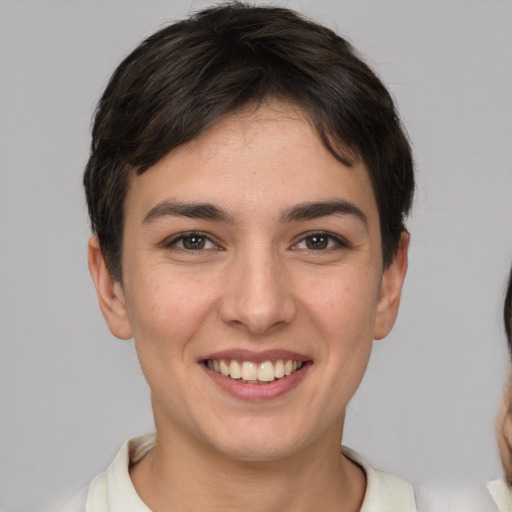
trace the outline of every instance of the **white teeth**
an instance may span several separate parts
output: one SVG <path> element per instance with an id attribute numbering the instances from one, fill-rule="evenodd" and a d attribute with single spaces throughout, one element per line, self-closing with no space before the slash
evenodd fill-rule
<path id="1" fill-rule="evenodd" d="M 267 382 L 273 381 L 275 377 L 274 366 L 271 361 L 265 361 L 258 366 L 257 377 L 258 381 Z"/>
<path id="2" fill-rule="evenodd" d="M 228 361 L 221 359 L 219 360 L 207 360 L 206 363 L 208 368 L 224 376 L 250 383 L 267 383 L 291 374 L 303 366 L 303 362 L 291 360 L 278 360 L 274 362 L 269 360 L 259 363 L 248 361 L 239 362 L 235 360 Z"/>
<path id="3" fill-rule="evenodd" d="M 257 364 L 252 362 L 246 361 L 245 360 L 242 364 L 241 375 L 243 380 L 248 381 L 254 381 L 258 379 L 258 369 Z"/>
<path id="4" fill-rule="evenodd" d="M 220 373 L 225 376 L 229 376 L 230 374 L 230 369 L 229 367 L 224 360 L 220 360 L 219 367 L 220 365 Z"/>
<path id="5" fill-rule="evenodd" d="M 282 360 L 278 360 L 275 365 L 274 370 L 275 374 L 275 378 L 281 378 L 285 376 L 284 364 Z"/>
<path id="6" fill-rule="evenodd" d="M 232 360 L 230 364 L 229 371 L 230 377 L 234 379 L 239 379 L 242 377 L 240 364 L 235 360 Z"/>

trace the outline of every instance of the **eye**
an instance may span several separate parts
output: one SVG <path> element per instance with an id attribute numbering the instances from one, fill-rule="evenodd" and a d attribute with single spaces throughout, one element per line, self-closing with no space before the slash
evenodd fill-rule
<path id="1" fill-rule="evenodd" d="M 339 248 L 348 247 L 348 243 L 340 238 L 325 232 L 318 232 L 316 233 L 312 233 L 302 238 L 293 248 L 297 249 L 319 251 Z"/>
<path id="2" fill-rule="evenodd" d="M 168 248 L 175 248 L 190 251 L 197 251 L 213 249 L 217 249 L 218 246 L 204 234 L 200 233 L 191 232 L 179 235 L 164 244 Z"/>

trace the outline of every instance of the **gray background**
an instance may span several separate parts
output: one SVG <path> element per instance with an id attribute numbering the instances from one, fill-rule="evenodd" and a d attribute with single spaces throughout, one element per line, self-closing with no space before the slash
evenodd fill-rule
<path id="1" fill-rule="evenodd" d="M 500 473 L 492 426 L 507 362 L 500 315 L 505 281 L 512 255 L 512 2 L 503 0 L 373 1 L 304 0 L 284 2 L 347 36 L 393 91 L 414 146 L 418 172 L 417 202 L 409 225 L 412 236 L 409 270 L 399 320 L 391 336 L 376 344 L 368 372 L 349 409 L 344 442 L 376 464 L 416 482 L 480 483 Z M 78 489 L 105 468 L 125 438 L 152 428 L 148 389 L 139 371 L 132 343 L 113 340 L 102 320 L 85 262 L 88 225 L 80 178 L 88 153 L 90 121 L 94 105 L 115 65 L 142 39 L 167 22 L 211 3 L 200 1 L 34 1 L 0 1 L 0 323 L 2 335 L 0 373 L 0 505 L 13 510 L 30 509 L 55 496 Z"/>

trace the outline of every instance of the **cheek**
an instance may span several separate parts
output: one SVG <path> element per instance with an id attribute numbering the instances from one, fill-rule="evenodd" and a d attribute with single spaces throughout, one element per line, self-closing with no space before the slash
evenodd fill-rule
<path id="1" fill-rule="evenodd" d="M 141 346 L 151 344 L 153 349 L 173 351 L 183 348 L 193 336 L 196 330 L 204 324 L 214 308 L 216 292 L 216 287 L 215 283 L 196 276 L 179 273 L 169 273 L 163 268 L 150 270 L 142 273 L 134 280 L 133 285 L 137 287 L 137 293 L 128 295 L 128 311 L 135 340 Z"/>
<path id="2" fill-rule="evenodd" d="M 197 384 L 190 378 L 190 370 L 195 366 L 194 343 L 202 329 L 210 325 L 208 318 L 214 307 L 215 301 L 213 284 L 206 286 L 196 278 L 154 271 L 145 273 L 132 281 L 132 286 L 136 286 L 137 293 L 127 295 L 133 299 L 128 302 L 128 310 L 140 366 L 155 399 L 166 397 L 161 401 L 171 408 L 179 408 L 179 397 L 187 392 L 191 392 Z"/>
<path id="3" fill-rule="evenodd" d="M 354 273 L 334 273 L 319 286 L 319 279 L 316 287 L 309 286 L 311 293 L 307 294 L 308 302 L 303 307 L 314 332 L 322 342 L 318 343 L 319 355 L 321 359 L 323 376 L 328 382 L 328 387 L 334 395 L 329 395 L 338 406 L 345 407 L 359 385 L 367 366 L 373 344 L 373 328 L 375 320 L 378 297 L 378 274 L 373 275 L 367 271 Z"/>
<path id="4" fill-rule="evenodd" d="M 305 311 L 309 313 L 311 319 L 328 339 L 348 343 L 366 338 L 373 338 L 373 326 L 375 319 L 379 293 L 378 280 L 367 270 L 363 272 L 355 272 L 350 269 L 342 269 L 338 272 L 332 272 L 324 276 L 310 276 L 307 280 L 303 280 L 299 295 Z"/>

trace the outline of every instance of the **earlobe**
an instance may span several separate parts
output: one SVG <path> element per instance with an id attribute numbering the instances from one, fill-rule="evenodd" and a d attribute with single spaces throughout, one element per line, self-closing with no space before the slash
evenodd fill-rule
<path id="1" fill-rule="evenodd" d="M 115 281 L 108 269 L 96 235 L 90 238 L 88 246 L 88 258 L 89 270 L 95 286 L 101 310 L 109 328 L 113 335 L 121 339 L 128 339 L 132 337 L 131 329 L 127 313 L 125 298 L 122 286 L 119 282 Z"/>
<path id="2" fill-rule="evenodd" d="M 408 262 L 408 250 L 410 238 L 409 234 L 404 231 L 401 236 L 398 249 L 391 264 L 384 272 L 382 279 L 379 301 L 377 307 L 377 313 L 374 332 L 374 338 L 377 340 L 384 338 L 391 330 L 397 318 L 402 288 L 407 270 Z"/>

